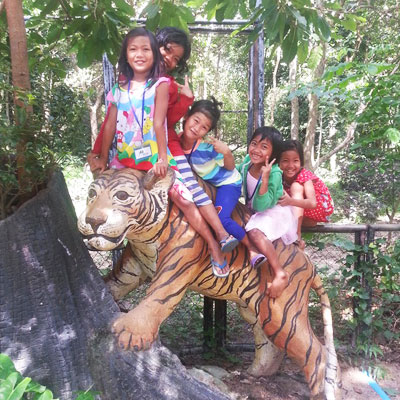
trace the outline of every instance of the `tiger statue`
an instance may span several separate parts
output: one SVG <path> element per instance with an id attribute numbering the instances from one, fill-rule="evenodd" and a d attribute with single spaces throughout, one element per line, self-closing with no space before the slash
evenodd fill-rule
<path id="1" fill-rule="evenodd" d="M 174 180 L 174 172 L 169 169 L 166 178 L 157 179 L 152 172 L 145 173 L 131 169 L 108 170 L 93 181 L 89 188 L 87 206 L 78 219 L 78 227 L 88 247 L 100 250 L 111 250 L 121 245 L 126 237 L 128 243 L 119 261 L 105 280 L 115 300 L 120 300 L 150 277 L 151 283 L 145 296 L 135 308 L 117 318 L 112 327 L 121 348 L 138 350 L 147 349 L 155 341 L 161 324 L 172 312 L 181 300 L 188 288 L 211 298 L 228 300 L 236 302 L 243 318 L 252 325 L 255 341 L 255 358 L 248 372 L 254 376 L 271 375 L 277 371 L 285 353 L 302 368 L 311 393 L 311 398 L 340 399 L 337 357 L 333 342 L 332 320 L 329 300 L 315 269 L 306 255 L 294 244 L 287 246 L 279 239 L 274 243 L 281 264 L 289 275 L 289 284 L 280 297 L 273 299 L 266 295 L 267 285 L 271 280 L 271 273 L 267 263 L 258 269 L 251 268 L 246 248 L 241 244 L 227 256 L 231 271 L 227 278 L 217 278 L 213 275 L 206 243 L 187 222 L 182 213 L 174 204 L 168 204 L 168 192 Z M 314 289 L 320 297 L 323 315 L 325 347 L 315 335 L 308 320 L 308 304 L 310 287 Z M 244 224 L 250 215 L 245 206 L 238 204 L 232 217 Z"/>

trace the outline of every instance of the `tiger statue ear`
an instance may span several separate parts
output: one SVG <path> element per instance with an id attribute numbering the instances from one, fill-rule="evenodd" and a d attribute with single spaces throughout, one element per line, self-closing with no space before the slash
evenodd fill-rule
<path id="1" fill-rule="evenodd" d="M 144 177 L 142 181 L 143 188 L 151 193 L 155 194 L 160 192 L 164 192 L 166 196 L 167 195 L 175 180 L 175 174 L 174 170 L 168 167 L 166 176 L 163 179 L 155 175 L 153 169 L 149 170 Z"/>

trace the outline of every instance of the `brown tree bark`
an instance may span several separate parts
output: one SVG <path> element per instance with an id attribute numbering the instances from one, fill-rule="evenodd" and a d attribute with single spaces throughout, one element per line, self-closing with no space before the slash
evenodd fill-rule
<path id="1" fill-rule="evenodd" d="M 298 97 L 294 96 L 291 101 L 291 139 L 297 140 L 299 133 L 299 104 Z M 297 87 L 296 81 L 297 71 L 297 58 L 296 56 L 289 65 L 289 74 L 290 92 L 294 93 Z"/>
<path id="2" fill-rule="evenodd" d="M 318 96 L 312 92 L 309 96 L 309 114 L 307 126 L 306 135 L 304 143 L 304 154 L 305 168 L 310 170 L 314 170 L 314 148 L 316 129 L 318 121 L 318 107 L 319 103 Z M 323 43 L 323 53 L 320 61 L 314 73 L 314 81 L 317 81 L 321 78 L 325 68 L 326 60 L 326 45 L 327 44 Z"/>
<path id="3" fill-rule="evenodd" d="M 27 109 L 27 111 L 32 111 L 32 107 L 25 107 L 24 103 L 20 98 L 18 94 L 18 90 L 25 92 L 31 91 L 28 62 L 27 42 L 22 5 L 22 0 L 5 0 L 5 7 L 7 18 L 9 36 L 10 42 L 12 77 L 12 81 L 13 85 L 16 89 L 14 95 L 15 105 Z"/>
<path id="4" fill-rule="evenodd" d="M 278 48 L 276 52 L 276 58 L 275 65 L 273 73 L 273 83 L 271 99 L 270 112 L 270 125 L 273 126 L 274 124 L 274 118 L 275 110 L 277 99 L 277 90 L 278 92 L 277 83 L 277 74 L 278 72 L 281 59 L 281 50 Z"/>
<path id="5" fill-rule="evenodd" d="M 12 77 L 12 81 L 14 88 L 14 102 L 16 110 L 19 108 L 24 111 L 21 113 L 15 111 L 15 120 L 18 125 L 29 127 L 29 119 L 33 107 L 25 103 L 22 96 L 31 90 L 29 71 L 26 34 L 22 4 L 22 0 L 4 0 L 4 5 L 6 12 L 10 44 Z M 23 134 L 22 138 L 17 146 L 17 163 L 18 179 L 20 187 L 29 188 L 30 184 L 29 179 L 25 170 L 25 150 L 28 139 L 29 129 L 22 129 Z M 20 120 L 19 115 L 23 114 L 23 120 Z"/>
<path id="6" fill-rule="evenodd" d="M 346 131 L 346 135 L 344 139 L 328 153 L 323 156 L 315 163 L 314 168 L 315 169 L 322 165 L 325 161 L 329 160 L 332 156 L 333 155 L 337 153 L 344 148 L 353 140 L 356 128 L 357 128 L 358 122 L 354 121 L 347 126 Z M 355 116 L 359 116 L 365 109 L 367 105 L 363 103 L 361 103 Z"/>

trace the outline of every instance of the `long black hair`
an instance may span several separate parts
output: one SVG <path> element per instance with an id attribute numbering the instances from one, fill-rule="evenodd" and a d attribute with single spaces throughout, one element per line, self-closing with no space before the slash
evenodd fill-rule
<path id="1" fill-rule="evenodd" d="M 216 126 L 220 117 L 220 111 L 219 107 L 223 104 L 218 102 L 214 97 L 211 97 L 211 100 L 199 100 L 193 103 L 192 107 L 189 110 L 186 115 L 186 118 L 188 118 L 192 115 L 197 112 L 203 113 L 211 122 L 211 126 L 210 130 L 214 129 Z"/>
<path id="2" fill-rule="evenodd" d="M 149 38 L 151 48 L 153 55 L 153 65 L 150 71 L 148 76 L 148 80 L 151 80 L 151 84 L 155 82 L 158 78 L 164 74 L 165 67 L 164 66 L 164 62 L 159 49 L 159 45 L 154 34 L 148 30 L 142 27 L 138 27 L 129 31 L 125 37 L 122 43 L 121 50 L 118 62 L 119 79 L 118 80 L 126 83 L 133 79 L 134 73 L 127 60 L 127 50 L 130 40 L 136 37 L 145 37 Z"/>
<path id="3" fill-rule="evenodd" d="M 176 71 L 179 73 L 186 72 L 188 69 L 187 62 L 190 56 L 191 52 L 191 44 L 188 36 L 186 32 L 178 28 L 174 27 L 164 27 L 156 32 L 156 38 L 158 42 L 159 47 L 164 47 L 167 51 L 170 44 L 176 44 L 182 47 L 184 51 L 182 57 L 177 64 Z"/>
<path id="4" fill-rule="evenodd" d="M 272 147 L 272 153 L 270 157 L 270 160 L 276 159 L 278 161 L 281 151 L 281 147 L 283 139 L 282 140 L 282 135 L 279 130 L 274 127 L 270 126 L 264 126 L 256 129 L 253 134 L 251 138 L 249 143 L 258 136 L 262 135 L 260 140 L 268 139 L 271 143 Z"/>

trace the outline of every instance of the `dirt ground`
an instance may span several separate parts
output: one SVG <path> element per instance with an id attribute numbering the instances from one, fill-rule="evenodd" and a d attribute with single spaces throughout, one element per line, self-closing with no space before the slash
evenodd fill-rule
<path id="1" fill-rule="evenodd" d="M 286 400 L 291 399 L 302 400 L 309 399 L 309 391 L 303 375 L 301 369 L 286 357 L 279 371 L 275 376 L 269 377 L 254 378 L 246 372 L 253 359 L 253 353 L 234 353 L 235 362 L 231 362 L 218 358 L 206 361 L 199 356 L 189 356 L 181 357 L 181 360 L 186 367 L 203 369 L 205 365 L 216 365 L 226 370 L 230 374 L 221 379 L 228 388 L 232 398 L 236 400 Z M 383 398 L 372 389 L 368 382 L 367 376 L 358 368 L 350 365 L 339 356 L 342 375 L 342 400 L 379 400 Z M 384 373 L 384 379 L 375 379 L 380 388 L 386 391 L 388 396 L 392 400 L 400 400 L 400 351 L 388 354 L 387 361 L 378 362 L 379 370 Z"/>

